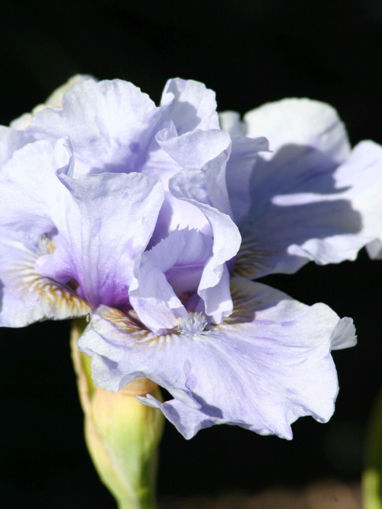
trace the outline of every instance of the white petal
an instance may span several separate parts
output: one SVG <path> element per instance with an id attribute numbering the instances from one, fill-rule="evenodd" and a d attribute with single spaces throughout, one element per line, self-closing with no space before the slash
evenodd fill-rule
<path id="1" fill-rule="evenodd" d="M 308 146 L 321 151 L 334 161 L 339 163 L 345 160 L 350 154 L 350 146 L 345 128 L 335 109 L 325 103 L 304 98 L 291 98 L 265 104 L 247 113 L 244 118 L 247 128 L 247 136 L 253 137 L 264 136 L 269 140 L 270 150 L 275 153 L 283 146 L 292 144 L 293 145 Z"/>

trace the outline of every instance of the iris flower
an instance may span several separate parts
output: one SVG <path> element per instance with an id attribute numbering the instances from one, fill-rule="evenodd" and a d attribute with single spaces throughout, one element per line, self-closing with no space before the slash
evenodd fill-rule
<path id="1" fill-rule="evenodd" d="M 378 252 L 378 226 L 371 211 L 377 202 L 382 156 L 380 146 L 365 141 L 351 151 L 343 125 L 332 107 L 315 101 L 292 99 L 266 105 L 247 114 L 242 122 L 234 111 L 217 115 L 214 93 L 198 82 L 173 79 L 166 84 L 159 107 L 133 84 L 119 80 L 98 82 L 87 76 L 77 77 L 44 104 L 0 130 L 0 299 L 0 325 L 20 328 L 37 320 L 70 318 L 88 315 L 90 321 L 79 342 L 79 349 L 92 358 L 92 376 L 97 386 L 116 392 L 137 377 L 146 377 L 167 390 L 173 398 L 162 403 L 149 394 L 139 398 L 142 403 L 159 408 L 186 438 L 213 424 L 235 424 L 262 434 L 273 434 L 290 439 L 292 422 L 308 414 L 323 423 L 332 415 L 339 384 L 330 351 L 356 344 L 351 318 L 340 319 L 325 303 L 307 306 L 270 287 L 250 280 L 276 272 L 292 273 L 311 260 L 321 264 L 354 259 L 362 246 Z"/>

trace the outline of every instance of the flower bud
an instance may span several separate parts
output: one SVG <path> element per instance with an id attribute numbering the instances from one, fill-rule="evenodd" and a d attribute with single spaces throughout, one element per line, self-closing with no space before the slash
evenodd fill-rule
<path id="1" fill-rule="evenodd" d="M 85 416 L 85 436 L 89 452 L 100 477 L 119 503 L 120 509 L 148 509 L 154 507 L 154 489 L 156 472 L 157 446 L 163 430 L 163 415 L 159 410 L 146 406 L 139 402 L 136 396 L 150 394 L 157 398 L 161 398 L 159 387 L 153 382 L 145 378 L 138 378 L 116 393 L 104 390 L 94 385 L 91 376 L 90 358 L 80 352 L 77 346 L 78 339 L 86 325 L 85 320 L 74 320 L 71 336 L 72 357 L 78 380 L 78 387 L 81 403 Z"/>

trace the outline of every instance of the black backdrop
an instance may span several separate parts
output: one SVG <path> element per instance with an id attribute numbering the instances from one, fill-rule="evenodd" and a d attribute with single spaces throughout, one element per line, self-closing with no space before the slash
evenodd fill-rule
<path id="1" fill-rule="evenodd" d="M 166 78 L 177 76 L 201 80 L 216 91 L 220 110 L 235 109 L 242 113 L 264 102 L 288 96 L 305 96 L 331 102 L 346 122 L 353 144 L 366 137 L 381 142 L 382 92 L 381 83 L 382 4 L 379 0 L 341 1 L 223 0 L 218 2 L 130 1 L 117 0 L 42 2 L 2 1 L 0 5 L 0 123 L 5 124 L 41 101 L 74 73 L 88 73 L 100 78 L 122 78 L 132 81 L 158 101 Z M 191 441 L 186 441 L 168 424 L 161 447 L 161 464 L 158 490 L 162 500 L 171 495 L 214 494 L 239 490 L 253 492 L 272 486 L 299 486 L 314 480 L 332 478 L 356 482 L 361 472 L 365 429 L 369 413 L 380 383 L 382 262 L 370 262 L 363 252 L 357 262 L 325 267 L 307 266 L 294 276 L 270 276 L 264 280 L 308 304 L 320 301 L 327 303 L 339 314 L 354 317 L 358 329 L 359 345 L 354 349 L 335 353 L 341 388 L 335 416 L 326 426 L 304 418 L 294 425 L 295 440 L 288 442 L 272 437 L 261 437 L 238 428 L 223 426 L 203 431 Z M 2 329 L 1 334 L 1 449 L 0 502 L 2 507 L 74 508 L 113 508 L 112 499 L 100 483 L 87 455 L 82 435 L 82 420 L 69 354 L 68 323 L 49 322 L 18 330 Z"/>

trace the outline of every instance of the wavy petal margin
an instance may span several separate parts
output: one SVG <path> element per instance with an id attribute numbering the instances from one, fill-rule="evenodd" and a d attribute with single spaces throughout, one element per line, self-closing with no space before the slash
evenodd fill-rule
<path id="1" fill-rule="evenodd" d="M 332 310 L 323 304 L 307 306 L 272 288 L 236 277 L 232 282 L 232 293 L 234 301 L 234 312 L 222 325 L 208 327 L 200 315 L 190 315 L 188 321 L 180 322 L 177 330 L 170 331 L 167 335 L 157 336 L 142 328 L 133 319 L 104 306 L 96 312 L 79 343 L 80 349 L 92 358 L 93 377 L 96 383 L 107 389 L 116 391 L 135 378 L 145 376 L 168 390 L 175 399 L 162 403 L 152 398 L 140 398 L 143 403 L 158 407 L 186 438 L 191 438 L 198 430 L 217 424 L 235 424 L 264 435 L 273 434 L 288 439 L 292 438 L 291 424 L 301 416 L 310 415 L 320 422 L 326 422 L 332 415 L 338 390 L 336 370 L 330 352 L 332 348 L 343 348 L 355 345 L 354 328 L 349 319 L 340 320 Z"/>

